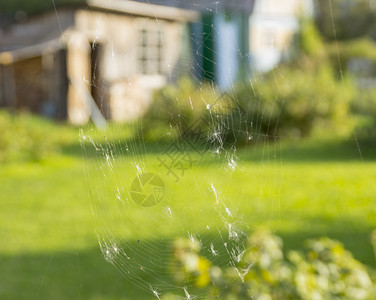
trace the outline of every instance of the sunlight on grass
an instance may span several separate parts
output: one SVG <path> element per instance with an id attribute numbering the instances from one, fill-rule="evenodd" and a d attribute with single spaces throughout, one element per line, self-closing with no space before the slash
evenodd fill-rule
<path id="1" fill-rule="evenodd" d="M 299 143 L 283 143 L 238 150 L 237 168 L 232 172 L 222 164 L 214 164 L 208 155 L 201 164 L 190 169 L 177 185 L 172 181 L 166 181 L 168 192 L 164 201 L 173 201 L 177 211 L 171 224 L 165 222 L 158 226 L 158 220 L 165 212 L 162 204 L 155 209 L 141 211 L 136 205 L 125 210 L 120 203 L 116 206 L 101 207 L 104 218 L 110 216 L 111 223 L 119 227 L 117 238 L 133 243 L 160 238 L 157 244 L 164 248 L 177 237 L 186 235 L 186 231 L 177 225 L 184 219 L 194 231 L 203 231 L 206 227 L 215 228 L 220 221 L 217 216 L 208 214 L 213 204 L 213 197 L 207 187 L 214 182 L 228 202 L 230 210 L 240 216 L 239 226 L 248 232 L 260 227 L 266 227 L 283 236 L 286 250 L 302 247 L 303 240 L 313 237 L 328 236 L 342 241 L 355 257 L 370 266 L 376 266 L 369 241 L 369 234 L 376 225 L 376 204 L 374 197 L 376 190 L 373 180 L 376 175 L 376 164 L 373 160 L 371 149 L 363 148 L 366 161 L 361 163 L 356 147 L 344 146 L 340 142 L 330 144 L 307 140 Z M 114 299 L 120 294 L 106 295 L 110 289 L 119 289 L 128 295 L 141 295 L 139 299 L 145 299 L 145 295 L 124 280 L 111 265 L 105 263 L 99 251 L 95 234 L 107 228 L 93 218 L 89 189 L 101 184 L 95 174 L 88 173 L 89 187 L 84 172 L 95 171 L 99 161 L 87 155 L 84 168 L 78 142 L 77 130 L 73 128 L 71 143 L 66 143 L 63 149 L 37 162 L 15 162 L 3 165 L 0 171 L 0 188 L 3 197 L 0 206 L 1 249 L 0 255 L 5 271 L 0 273 L 0 280 L 6 288 L 0 290 L 0 298 L 12 297 L 20 281 L 24 289 L 18 293 L 18 299 L 28 299 L 38 285 L 35 294 L 41 299 L 59 299 L 58 295 L 64 288 L 64 293 L 73 297 L 79 290 L 83 298 L 96 296 L 100 299 Z M 136 174 L 123 168 L 131 162 L 132 156 L 121 156 L 115 172 L 117 180 L 131 181 Z M 158 152 L 141 154 L 154 171 L 164 177 L 166 172 L 158 164 Z M 68 280 L 64 274 L 73 270 L 81 272 L 83 277 Z M 190 192 L 193 187 L 199 190 L 195 195 L 207 195 L 206 199 L 195 197 Z M 108 192 L 113 194 L 115 186 L 107 185 Z M 132 229 L 139 226 L 136 237 Z M 129 224 L 129 219 L 138 224 Z M 110 133 L 105 138 L 112 138 Z"/>

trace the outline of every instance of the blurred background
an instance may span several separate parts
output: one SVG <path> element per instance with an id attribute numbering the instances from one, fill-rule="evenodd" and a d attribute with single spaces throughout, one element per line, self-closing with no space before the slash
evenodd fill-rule
<path id="1" fill-rule="evenodd" d="M 49 0 L 3 0 L 0 4 L 0 299 L 193 299 L 194 295 L 203 299 L 376 299 L 376 292 L 376 215 L 375 182 L 376 172 L 376 1 L 372 0 L 191 0 Z M 176 200 L 145 211 L 125 196 L 133 180 L 148 168 L 161 177 L 166 187 L 165 198 Z M 232 223 L 220 213 L 217 219 L 210 214 L 218 210 L 204 203 L 209 191 L 223 200 L 226 213 L 236 221 Z M 185 161 L 164 163 L 173 156 L 165 150 L 172 144 Z M 152 256 L 161 263 L 154 273 L 143 273 Z M 238 224 L 241 237 L 233 242 L 229 224 Z M 123 252 L 109 255 L 107 247 L 116 240 Z M 226 232 L 239 251 L 236 256 L 227 247 Z M 185 212 L 169 219 L 161 211 L 176 209 Z M 126 212 L 110 201 L 114 193 L 123 202 Z M 194 133 L 193 124 L 199 126 L 200 138 Z M 223 189 L 220 198 L 214 184 Z M 227 212 L 229 206 L 240 215 Z M 127 264 L 128 256 L 137 263 Z M 145 240 L 145 249 L 137 248 Z M 167 278 L 162 285 L 159 276 Z"/>

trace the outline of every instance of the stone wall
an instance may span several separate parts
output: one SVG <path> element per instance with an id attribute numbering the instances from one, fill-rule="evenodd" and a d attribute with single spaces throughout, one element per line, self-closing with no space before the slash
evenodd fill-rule
<path id="1" fill-rule="evenodd" d="M 94 93 L 101 95 L 100 99 L 94 95 L 95 101 L 106 117 L 114 121 L 120 122 L 133 120 L 145 113 L 152 99 L 153 92 L 164 85 L 171 79 L 177 77 L 176 69 L 179 63 L 183 42 L 183 23 L 164 20 L 157 20 L 153 18 L 142 17 L 88 10 L 81 10 L 76 13 L 76 26 L 75 31 L 87 39 L 87 44 L 92 46 L 100 43 L 100 53 L 96 55 L 89 54 L 88 59 L 96 59 L 91 64 L 99 72 L 100 79 L 93 80 L 93 70 L 88 74 L 86 58 L 71 65 L 85 71 L 81 74 L 92 87 L 87 87 L 93 90 L 93 84 L 96 90 L 102 87 L 103 91 Z M 142 29 L 152 28 L 160 27 L 163 33 L 163 58 L 161 74 L 142 74 L 138 60 L 138 47 L 141 37 L 140 33 Z M 83 51 L 78 48 L 73 50 L 71 46 L 68 52 L 73 56 L 68 59 L 68 66 L 70 60 L 76 60 L 74 51 Z M 69 100 L 69 106 L 77 105 L 78 101 Z M 75 71 L 69 67 L 68 72 L 70 77 Z M 85 118 L 82 113 L 80 122 L 84 122 Z M 74 93 L 70 92 L 70 98 Z M 72 117 L 71 121 L 76 122 Z"/>

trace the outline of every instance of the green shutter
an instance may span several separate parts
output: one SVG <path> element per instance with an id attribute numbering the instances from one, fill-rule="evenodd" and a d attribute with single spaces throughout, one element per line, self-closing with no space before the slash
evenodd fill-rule
<path id="1" fill-rule="evenodd" d="M 239 69 L 238 78 L 240 81 L 244 81 L 248 79 L 250 73 L 249 60 L 249 15 L 245 14 L 241 14 L 238 19 L 239 33 L 239 46 L 241 54 L 241 56 L 239 56 Z"/>
<path id="2" fill-rule="evenodd" d="M 203 57 L 203 76 L 204 80 L 211 81 L 215 82 L 215 51 L 214 46 L 215 47 L 214 24 L 214 15 L 204 15 L 203 18 L 203 53 L 202 51 Z"/>

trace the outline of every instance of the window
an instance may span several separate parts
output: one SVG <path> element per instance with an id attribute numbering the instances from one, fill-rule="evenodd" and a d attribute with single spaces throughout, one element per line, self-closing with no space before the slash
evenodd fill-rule
<path id="1" fill-rule="evenodd" d="M 162 31 L 158 29 L 148 28 L 143 27 L 140 31 L 139 45 L 138 56 L 138 61 L 139 69 L 142 74 L 148 75 L 163 74 L 163 50 L 162 35 Z"/>
<path id="2" fill-rule="evenodd" d="M 276 44 L 274 31 L 273 33 L 271 30 L 268 30 L 264 32 L 263 37 L 263 44 L 264 48 L 275 48 Z"/>

